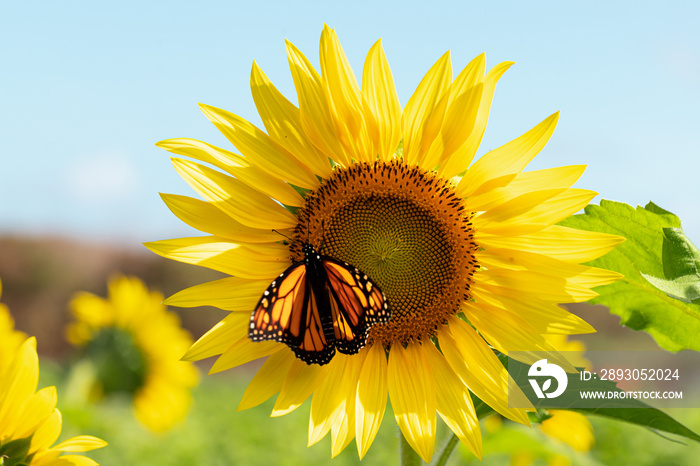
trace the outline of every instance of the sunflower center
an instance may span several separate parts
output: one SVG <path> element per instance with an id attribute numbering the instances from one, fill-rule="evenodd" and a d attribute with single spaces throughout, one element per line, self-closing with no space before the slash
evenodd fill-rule
<path id="1" fill-rule="evenodd" d="M 147 362 L 142 350 L 137 346 L 131 334 L 125 330 L 115 327 L 104 327 L 88 345 L 86 351 L 95 367 L 97 380 L 100 384 L 104 394 L 119 392 L 133 393 L 144 385 L 147 369 Z"/>
<path id="2" fill-rule="evenodd" d="M 432 336 L 439 325 L 458 310 L 461 302 L 468 298 L 472 275 L 476 267 L 473 233 L 470 222 L 471 215 L 464 208 L 449 182 L 417 167 L 410 167 L 398 161 L 377 163 L 357 163 L 348 168 L 336 168 L 333 174 L 317 191 L 307 194 L 305 206 L 298 212 L 299 221 L 290 250 L 295 261 L 302 260 L 301 246 L 306 240 L 318 247 L 322 245 L 322 253 L 354 265 L 370 277 L 386 294 L 392 310 L 392 317 L 388 323 L 373 326 L 369 335 L 369 342 L 376 341 L 388 346 L 394 343 L 406 343 Z"/>

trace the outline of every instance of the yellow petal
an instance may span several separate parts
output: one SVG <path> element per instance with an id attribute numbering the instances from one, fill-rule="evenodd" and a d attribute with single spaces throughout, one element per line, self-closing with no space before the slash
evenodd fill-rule
<path id="1" fill-rule="evenodd" d="M 449 322 L 449 330 L 441 332 L 439 337 L 440 347 L 451 368 L 476 396 L 503 415 L 521 424 L 530 425 L 525 409 L 508 408 L 508 375 L 506 370 L 488 346 L 469 325 L 456 317 L 450 317 Z"/>
<path id="2" fill-rule="evenodd" d="M 308 60 L 291 42 L 286 41 L 287 54 L 290 68 L 298 97 L 301 121 L 304 132 L 316 147 L 335 161 L 346 167 L 350 165 L 350 155 L 345 153 L 345 149 L 337 138 L 333 125 L 330 118 L 330 113 L 326 99 L 321 77 Z"/>
<path id="3" fill-rule="evenodd" d="M 457 193 L 461 198 L 475 195 L 503 185 L 499 183 L 488 183 L 492 179 L 497 178 L 501 179 L 506 175 L 515 175 L 524 169 L 527 165 L 541 150 L 546 144 L 553 133 L 560 113 L 556 112 L 535 127 L 516 139 L 484 155 L 471 166 L 458 185 Z"/>
<path id="4" fill-rule="evenodd" d="M 331 118 L 337 135 L 349 154 L 356 160 L 369 162 L 376 159 L 378 132 L 374 118 L 369 108 L 365 109 L 365 103 L 356 79 L 334 30 L 325 25 L 321 36 L 320 49 L 320 59 L 322 74 L 322 80 Z"/>
<path id="5" fill-rule="evenodd" d="M 248 409 L 256 406 L 262 403 L 280 391 L 284 381 L 294 361 L 295 357 L 288 351 L 279 351 L 269 357 L 255 375 L 248 385 L 238 406 L 237 411 Z"/>
<path id="6" fill-rule="evenodd" d="M 479 284 L 496 285 L 507 288 L 528 292 L 543 300 L 555 303 L 584 302 L 598 295 L 597 293 L 587 288 L 568 281 L 564 278 L 552 276 L 530 271 L 526 273 L 518 271 L 503 269 L 481 270 L 474 275 L 475 282 Z"/>
<path id="7" fill-rule="evenodd" d="M 486 230 L 491 226 L 502 224 L 527 213 L 544 202 L 565 191 L 565 188 L 557 188 L 555 189 L 546 189 L 528 192 L 524 193 L 502 204 L 498 205 L 476 217 L 478 223 L 477 229 L 482 230 Z"/>
<path id="8" fill-rule="evenodd" d="M 464 304 L 461 308 L 468 320 L 493 347 L 507 355 L 509 351 L 523 352 L 528 351 L 556 351 L 554 347 L 550 344 L 528 324 L 525 316 L 521 317 L 503 308 L 492 305 L 486 302 L 470 302 Z"/>
<path id="9" fill-rule="evenodd" d="M 19 421 L 14 431 L 11 435 L 12 438 L 25 438 L 32 435 L 38 424 L 45 420 L 52 414 L 56 407 L 57 397 L 56 388 L 52 386 L 40 390 L 33 395 L 29 399 L 22 409 L 22 417 Z M 45 448 L 49 448 L 51 444 L 42 446 Z"/>
<path id="10" fill-rule="evenodd" d="M 503 248 L 483 249 L 477 253 L 477 261 L 488 269 L 504 268 L 512 270 L 531 271 L 555 277 L 561 277 L 574 284 L 589 288 L 605 285 L 620 279 L 624 276 L 615 272 L 563 261 L 540 254 Z"/>
<path id="11" fill-rule="evenodd" d="M 467 199 L 466 204 L 468 209 L 475 212 L 486 211 L 526 193 L 534 191 L 546 189 L 569 188 L 578 180 L 585 170 L 586 165 L 574 165 L 519 173 L 506 185 Z"/>
<path id="12" fill-rule="evenodd" d="M 609 284 L 621 279 L 625 276 L 616 272 L 598 268 L 591 267 L 584 272 L 569 279 L 572 283 L 582 286 L 592 288 Z"/>
<path id="13" fill-rule="evenodd" d="M 52 449 L 67 452 L 78 452 L 89 451 L 107 446 L 107 442 L 101 439 L 91 436 L 84 435 L 80 436 L 77 436 L 67 440 L 53 447 Z"/>
<path id="14" fill-rule="evenodd" d="M 339 412 L 339 416 L 336 421 L 331 427 L 331 458 L 334 458 L 343 451 L 346 446 L 352 441 L 355 435 L 354 427 L 355 423 L 355 398 L 345 398 L 342 407 Z"/>
<path id="15" fill-rule="evenodd" d="M 530 271 L 567 279 L 574 277 L 594 269 L 595 268 L 559 260 L 544 255 L 511 249 L 503 248 L 480 249 L 476 254 L 479 264 L 490 270 L 503 269 L 526 271 Z"/>
<path id="16" fill-rule="evenodd" d="M 70 311 L 77 320 L 85 323 L 92 327 L 100 327 L 110 325 L 114 320 L 113 309 L 107 300 L 91 293 L 83 292 L 79 292 L 74 295 L 69 304 Z"/>
<path id="17" fill-rule="evenodd" d="M 483 90 L 483 85 L 479 83 L 458 96 L 454 100 L 454 106 L 446 114 L 439 137 L 434 140 L 425 157 L 426 159 L 423 163 L 423 167 L 433 167 L 438 165 L 441 161 L 445 160 L 463 145 L 473 130 L 479 110 L 479 106 Z"/>
<path id="18" fill-rule="evenodd" d="M 425 156 L 423 167 L 434 167 L 444 162 L 465 143 L 474 128 L 478 113 L 483 91 L 483 76 L 485 65 L 485 54 L 481 54 L 471 61 L 459 74 L 445 93 L 447 100 L 446 114 L 438 137 L 434 140 Z"/>
<path id="19" fill-rule="evenodd" d="M 163 304 L 181 307 L 213 306 L 223 310 L 252 313 L 255 307 L 262 297 L 262 293 L 270 284 L 270 280 L 251 280 L 235 277 L 229 277 L 197 285 L 180 291 L 165 300 Z"/>
<path id="20" fill-rule="evenodd" d="M 54 409 L 52 413 L 44 420 L 34 432 L 31 441 L 29 453 L 33 453 L 39 450 L 45 450 L 55 443 L 61 433 L 62 423 L 62 417 L 60 413 L 57 409 Z"/>
<path id="21" fill-rule="evenodd" d="M 401 138 L 401 129 L 400 125 L 401 109 L 392 73 L 379 39 L 368 52 L 363 71 L 362 92 L 370 109 L 377 123 L 379 134 L 379 146 L 378 150 L 380 159 L 387 161 L 391 160 Z"/>
<path id="22" fill-rule="evenodd" d="M 276 229 L 293 227 L 296 223 L 296 218 L 289 211 L 269 197 L 249 187 L 238 180 L 204 166 L 182 159 L 173 159 L 173 164 L 178 172 L 192 188 L 212 204 L 248 227 Z"/>
<path id="23" fill-rule="evenodd" d="M 450 98 L 447 110 L 448 114 L 456 112 L 457 115 L 461 110 L 459 109 L 460 101 L 459 97 L 476 85 L 483 82 L 484 78 L 485 64 L 485 53 L 482 53 L 470 61 L 462 70 L 454 80 L 451 86 Z"/>
<path id="24" fill-rule="evenodd" d="M 499 224 L 495 222 L 487 226 L 481 225 L 478 229 L 481 233 L 494 234 L 500 234 L 506 236 L 518 236 L 522 234 L 531 234 L 564 219 L 585 207 L 597 194 L 596 192 L 574 188 L 570 188 L 519 215 L 509 218 L 507 222 Z"/>
<path id="25" fill-rule="evenodd" d="M 291 235 L 292 229 L 281 229 L 277 232 L 269 229 L 252 228 L 244 225 L 222 211 L 211 203 L 184 196 L 172 194 L 161 194 L 161 197 L 171 211 L 184 222 L 194 228 L 213 235 L 231 239 L 236 242 L 250 242 L 254 243 L 279 241 L 283 235 Z"/>
<path id="26" fill-rule="evenodd" d="M 527 321 L 538 333 L 561 334 L 595 333 L 595 329 L 583 320 L 563 309 L 554 303 L 541 300 L 533 294 L 504 287 L 480 284 L 475 286 L 472 290 L 474 297 L 480 302 L 484 301 L 509 310 L 517 315 L 523 316 Z"/>
<path id="27" fill-rule="evenodd" d="M 52 456 L 53 450 L 50 450 L 47 455 L 41 454 L 36 455 L 32 462 L 32 466 L 99 466 L 97 462 L 87 457 L 80 455 L 66 455 L 55 458 Z"/>
<path id="28" fill-rule="evenodd" d="M 135 394 L 133 398 L 134 416 L 142 423 L 153 432 L 163 432 L 171 428 L 185 417 L 191 403 L 191 394 L 187 388 L 175 386 L 167 380 L 154 378 L 150 378 Z"/>
<path id="29" fill-rule="evenodd" d="M 331 451 L 332 457 L 337 456 L 352 440 L 355 436 L 355 414 L 356 410 L 355 403 L 359 376 L 367 355 L 367 351 L 362 351 L 348 357 L 344 374 L 344 378 L 339 382 L 338 389 L 341 393 L 343 400 L 337 409 L 338 413 L 336 420 L 331 426 Z"/>
<path id="30" fill-rule="evenodd" d="M 436 398 L 434 376 L 424 353 L 419 347 L 420 343 L 409 343 L 405 350 L 400 344 L 393 345 L 390 351 L 388 365 L 388 389 L 395 418 L 404 436 L 409 444 L 425 462 L 430 462 L 434 446 L 436 423 Z"/>
<path id="31" fill-rule="evenodd" d="M 289 261 L 281 255 L 277 257 L 259 253 L 253 250 L 251 246 L 244 246 L 216 237 L 190 237 L 144 243 L 144 246 L 159 255 L 182 262 L 206 267 L 243 278 L 256 279 L 267 279 L 271 280 L 285 270 L 289 265 Z"/>
<path id="32" fill-rule="evenodd" d="M 211 164 L 223 170 L 233 174 L 230 170 L 250 167 L 250 163 L 242 156 L 199 140 L 188 138 L 175 138 L 159 141 L 156 146 L 172 153 L 189 157 Z"/>
<path id="33" fill-rule="evenodd" d="M 195 361 L 217 355 L 222 354 L 231 347 L 231 342 L 236 341 L 247 336 L 250 319 L 250 314 L 240 313 L 231 313 L 222 320 L 196 341 L 182 357 L 183 361 Z"/>
<path id="34" fill-rule="evenodd" d="M 477 118 L 472 131 L 467 139 L 441 166 L 439 172 L 445 178 L 451 178 L 456 175 L 463 173 L 470 165 L 480 145 L 484 135 L 497 82 L 500 78 L 514 62 L 502 62 L 491 69 L 486 75 L 483 80 L 483 88 Z"/>
<path id="35" fill-rule="evenodd" d="M 374 344 L 367 349 L 367 357 L 361 370 L 358 382 L 355 405 L 355 433 L 359 457 L 361 460 L 367 452 L 377 434 L 385 412 L 388 392 L 387 383 L 387 360 L 383 346 Z"/>
<path id="36" fill-rule="evenodd" d="M 583 414 L 575 412 L 563 410 L 550 410 L 551 417 L 541 423 L 541 427 L 542 431 L 549 436 L 567 444 L 577 451 L 584 452 L 589 451 L 594 443 L 593 427 Z"/>
<path id="37" fill-rule="evenodd" d="M 479 423 L 468 388 L 459 378 L 449 366 L 444 357 L 433 344 L 427 343 L 421 346 L 430 365 L 435 379 L 437 411 L 448 426 L 457 436 L 478 458 L 482 458 L 482 441 Z"/>
<path id="38" fill-rule="evenodd" d="M 232 113 L 211 106 L 200 104 L 200 108 L 205 115 L 238 149 L 253 165 L 273 176 L 297 186 L 309 189 L 316 189 L 319 185 L 318 180 L 309 168 L 266 134 L 244 119 Z"/>
<path id="39" fill-rule="evenodd" d="M 625 240 L 621 236 L 575 229 L 557 225 L 553 225 L 539 231 L 525 235 L 504 237 L 499 235 L 478 234 L 478 243 L 484 247 L 503 247 L 543 254 L 565 261 L 577 263 L 593 260 L 607 253 Z"/>
<path id="40" fill-rule="evenodd" d="M 201 141 L 185 138 L 163 140 L 155 145 L 176 154 L 186 156 L 209 163 L 226 171 L 253 189 L 277 199 L 280 203 L 292 206 L 303 206 L 303 198 L 293 187 L 282 180 L 267 173 L 254 165 L 241 156 Z"/>
<path id="41" fill-rule="evenodd" d="M 485 302 L 471 302 L 464 305 L 461 309 L 469 320 L 478 330 L 480 335 L 495 348 L 513 359 L 529 364 L 533 364 L 542 358 L 541 352 L 552 352 L 551 358 L 555 364 L 560 365 L 565 371 L 575 373 L 576 369 L 565 357 L 557 353 L 557 349 L 530 325 L 526 318 L 503 308 L 491 305 Z"/>
<path id="42" fill-rule="evenodd" d="M 329 367 L 327 376 L 315 392 L 312 399 L 310 415 L 308 442 L 309 447 L 323 438 L 329 431 L 340 415 L 339 408 L 344 407 L 345 398 L 342 388 L 342 380 L 346 378 L 346 370 L 347 362 L 349 357 L 343 354 L 337 353 L 328 365 Z"/>
<path id="43" fill-rule="evenodd" d="M 0 425 L 4 431 L 12 431 L 22 419 L 22 408 L 34 394 L 37 388 L 39 367 L 36 349 L 36 339 L 32 337 L 23 342 L 14 355 L 12 361 L 4 373 L 3 380 L 0 384 Z"/>
<path id="44" fill-rule="evenodd" d="M 275 87 L 254 61 L 251 73 L 251 89 L 257 109 L 270 137 L 309 166 L 315 174 L 325 179 L 331 175 L 331 169 L 328 157 L 316 148 L 306 136 L 303 129 L 299 109 L 286 99 Z"/>
<path id="45" fill-rule="evenodd" d="M 275 353 L 284 349 L 286 346 L 275 341 L 252 342 L 246 333 L 246 335 L 231 345 L 216 361 L 210 369 L 209 374 L 220 372 Z"/>
<path id="46" fill-rule="evenodd" d="M 444 99 L 444 105 L 440 106 L 438 104 L 449 87 L 451 80 L 452 69 L 450 61 L 450 52 L 448 51 L 430 68 L 405 106 L 401 118 L 403 141 L 403 151 L 404 160 L 409 164 L 417 164 L 422 147 L 427 148 L 439 131 L 443 118 L 448 99 Z"/>
<path id="47" fill-rule="evenodd" d="M 287 414 L 301 405 L 316 389 L 326 377 L 328 370 L 328 365 L 321 366 L 315 365 L 308 365 L 295 357 L 292 365 L 286 376 L 278 397 L 273 408 L 271 416 L 275 417 Z"/>

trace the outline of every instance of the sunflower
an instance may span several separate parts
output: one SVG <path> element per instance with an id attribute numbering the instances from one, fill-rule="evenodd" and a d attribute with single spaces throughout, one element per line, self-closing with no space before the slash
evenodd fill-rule
<path id="1" fill-rule="evenodd" d="M 355 438 L 360 458 L 365 455 L 379 428 L 389 399 L 400 430 L 411 447 L 427 462 L 433 455 L 437 413 L 475 455 L 481 456 L 481 437 L 470 391 L 505 417 L 528 425 L 526 410 L 510 408 L 507 401 L 508 374 L 493 351 L 552 350 L 541 334 L 592 332 L 590 325 L 559 307 L 556 303 L 585 301 L 596 295 L 590 288 L 615 281 L 618 275 L 579 264 L 612 250 L 620 238 L 554 225 L 586 205 L 597 193 L 570 187 L 584 171 L 583 165 L 524 172 L 525 165 L 545 146 L 558 120 L 557 112 L 521 136 L 472 162 L 484 133 L 496 84 L 512 63 L 504 62 L 485 72 L 485 55 L 476 56 L 453 80 L 450 53 L 444 54 L 427 73 L 402 110 L 380 40 L 369 50 L 359 85 L 334 30 L 325 26 L 320 41 L 320 74 L 297 48 L 287 41 L 287 55 L 298 98 L 298 108 L 283 96 L 254 62 L 251 75 L 252 94 L 266 132 L 229 111 L 202 104 L 200 109 L 242 155 L 193 139 L 169 139 L 156 144 L 167 150 L 214 166 L 174 157 L 173 166 L 204 200 L 164 193 L 161 198 L 182 221 L 209 235 L 146 243 L 147 248 L 167 258 L 208 267 L 233 276 L 180 291 L 165 303 L 180 306 L 210 305 L 232 312 L 194 344 L 183 359 L 197 360 L 220 354 L 210 372 L 222 371 L 259 358 L 268 357 L 245 391 L 239 409 L 252 408 L 278 393 L 272 416 L 288 414 L 312 395 L 308 445 L 314 444 L 330 432 L 334 457 Z M 305 364 L 286 345 L 274 341 L 252 342 L 247 335 L 251 313 L 272 280 L 291 265 L 304 259 L 303 246 L 308 242 L 324 254 L 357 267 L 384 291 L 391 306 L 391 321 L 370 327 L 365 347 L 355 355 L 336 354 L 327 365 Z"/>
<path id="2" fill-rule="evenodd" d="M 87 457 L 76 455 L 59 456 L 64 452 L 82 452 L 100 448 L 108 444 L 102 440 L 91 436 L 77 436 L 52 447 L 60 435 L 62 427 L 61 413 L 56 409 L 57 397 L 56 387 L 48 387 L 37 391 L 39 367 L 35 338 L 27 338 L 24 333 L 14 330 L 14 324 L 6 306 L 0 303 L 0 382 L 0 452 L 0 464 L 7 466 L 21 465 L 34 466 L 64 466 L 73 465 L 88 466 L 98 464 Z"/>
<path id="3" fill-rule="evenodd" d="M 96 399 L 115 393 L 125 393 L 133 399 L 135 415 L 146 427 L 157 432 L 166 430 L 185 417 L 191 403 L 190 388 L 196 384 L 197 374 L 193 364 L 179 360 L 180 356 L 193 343 L 189 333 L 181 328 L 178 316 L 168 311 L 162 303 L 163 296 L 155 292 L 150 292 L 140 280 L 134 277 L 117 276 L 111 279 L 108 284 L 109 294 L 108 300 L 86 292 L 77 293 L 70 302 L 70 308 L 76 320 L 67 327 L 67 337 L 72 344 L 83 349 L 87 357 L 85 362 L 79 365 L 81 375 L 86 371 L 88 398 Z"/>

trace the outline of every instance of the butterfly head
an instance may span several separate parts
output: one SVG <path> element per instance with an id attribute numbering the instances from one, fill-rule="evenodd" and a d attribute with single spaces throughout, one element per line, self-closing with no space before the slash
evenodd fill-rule
<path id="1" fill-rule="evenodd" d="M 315 249 L 310 243 L 306 242 L 305 242 L 302 247 L 302 251 L 303 253 L 307 259 L 314 256 L 318 255 L 318 254 Z"/>

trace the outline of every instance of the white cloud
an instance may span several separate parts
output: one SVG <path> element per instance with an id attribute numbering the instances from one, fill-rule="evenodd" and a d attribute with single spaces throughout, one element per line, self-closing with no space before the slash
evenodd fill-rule
<path id="1" fill-rule="evenodd" d="M 697 83 L 700 76 L 700 57 L 696 48 L 686 41 L 679 39 L 674 40 L 667 40 L 662 46 L 662 53 L 665 64 L 673 75 L 682 80 L 693 83 Z"/>
<path id="2" fill-rule="evenodd" d="M 129 159 L 120 155 L 96 155 L 98 156 L 85 157 L 77 160 L 69 167 L 67 176 L 68 188 L 71 194 L 84 202 L 91 203 L 110 201 L 125 200 L 131 198 L 135 191 L 138 183 L 137 170 Z"/>

